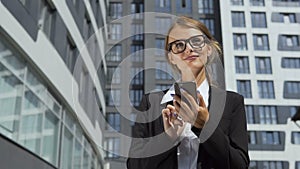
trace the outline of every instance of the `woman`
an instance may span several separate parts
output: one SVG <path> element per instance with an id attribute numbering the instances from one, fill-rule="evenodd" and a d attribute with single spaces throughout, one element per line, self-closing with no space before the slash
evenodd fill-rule
<path id="1" fill-rule="evenodd" d="M 247 131 L 243 97 L 237 93 L 225 91 L 215 86 L 212 82 L 214 78 L 209 73 L 207 67 L 213 59 L 222 53 L 219 44 L 212 36 L 204 24 L 198 21 L 183 16 L 178 18 L 169 30 L 166 40 L 165 46 L 167 59 L 174 69 L 180 73 L 181 77 L 181 81 L 194 81 L 197 86 L 197 94 L 198 100 L 193 99 L 190 94 L 183 90 L 182 94 L 189 103 L 182 101 L 179 96 L 175 95 L 173 86 L 167 91 L 147 94 L 143 97 L 140 108 L 142 112 L 138 114 L 136 123 L 133 129 L 133 138 L 127 163 L 127 167 L 130 169 L 152 168 L 150 169 L 209 169 L 214 168 L 227 169 L 240 169 L 247 168 L 249 163 Z"/>

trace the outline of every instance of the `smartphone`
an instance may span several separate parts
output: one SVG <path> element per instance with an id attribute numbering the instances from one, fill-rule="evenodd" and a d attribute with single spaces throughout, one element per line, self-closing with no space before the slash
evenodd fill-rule
<path id="1" fill-rule="evenodd" d="M 195 82 L 189 81 L 187 82 L 176 82 L 174 85 L 175 90 L 175 94 L 181 98 L 185 103 L 189 104 L 189 103 L 185 97 L 182 97 L 182 95 L 180 89 L 183 89 L 184 90 L 192 96 L 195 100 L 197 102 L 198 98 L 197 100 L 196 84 Z"/>

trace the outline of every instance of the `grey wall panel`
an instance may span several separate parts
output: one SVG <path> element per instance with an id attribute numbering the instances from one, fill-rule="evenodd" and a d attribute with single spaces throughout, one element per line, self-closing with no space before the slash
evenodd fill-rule
<path id="1" fill-rule="evenodd" d="M 0 162 L 1 166 L 0 168 L 5 169 L 55 169 L 57 168 L 53 166 L 39 157 L 13 142 L 1 134 L 0 135 Z"/>

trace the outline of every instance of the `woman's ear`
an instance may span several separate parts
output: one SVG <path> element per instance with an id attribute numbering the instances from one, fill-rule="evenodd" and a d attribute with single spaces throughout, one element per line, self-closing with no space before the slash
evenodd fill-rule
<path id="1" fill-rule="evenodd" d="M 208 57 L 212 55 L 212 46 L 208 45 L 207 48 L 208 46 L 207 55 Z"/>

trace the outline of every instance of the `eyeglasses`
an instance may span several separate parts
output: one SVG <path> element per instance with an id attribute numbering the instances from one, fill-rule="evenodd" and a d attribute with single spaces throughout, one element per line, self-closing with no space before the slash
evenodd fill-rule
<path id="1" fill-rule="evenodd" d="M 204 46 L 206 42 L 207 37 L 204 35 L 197 35 L 195 36 L 188 38 L 190 39 L 185 39 L 177 40 L 173 42 L 169 43 L 167 48 L 170 53 L 171 50 L 174 54 L 178 54 L 183 52 L 186 48 L 187 42 L 189 43 L 192 48 L 196 49 L 201 50 Z"/>

